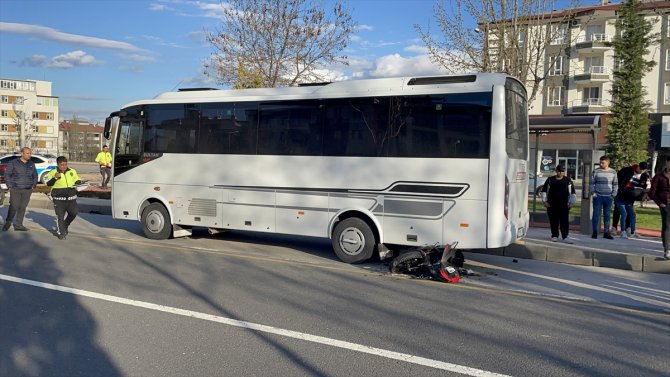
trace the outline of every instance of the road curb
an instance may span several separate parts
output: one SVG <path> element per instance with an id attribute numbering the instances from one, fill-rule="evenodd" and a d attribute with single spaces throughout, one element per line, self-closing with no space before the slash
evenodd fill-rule
<path id="1" fill-rule="evenodd" d="M 637 255 L 601 250 L 590 250 L 573 245 L 552 246 L 526 241 L 521 241 L 504 248 L 469 250 L 468 251 L 484 254 L 489 254 L 521 259 L 530 259 L 558 263 L 587 266 L 602 267 L 643 272 L 670 274 L 670 260 L 648 255 Z"/>

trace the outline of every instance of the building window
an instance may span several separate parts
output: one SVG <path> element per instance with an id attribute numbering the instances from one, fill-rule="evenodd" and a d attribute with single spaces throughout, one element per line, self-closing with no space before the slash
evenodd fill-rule
<path id="1" fill-rule="evenodd" d="M 46 113 L 46 119 L 49 120 L 53 120 L 54 118 L 54 114 L 50 112 Z"/>
<path id="2" fill-rule="evenodd" d="M 587 87 L 583 89 L 583 104 L 590 106 L 602 106 L 602 100 L 600 97 L 600 87 Z"/>
<path id="3" fill-rule="evenodd" d="M 670 82 L 664 84 L 664 104 L 668 105 L 669 103 L 670 105 Z"/>
<path id="4" fill-rule="evenodd" d="M 1 110 L 0 112 L 0 116 L 5 117 L 9 117 L 9 111 L 7 110 Z"/>
<path id="5" fill-rule="evenodd" d="M 39 112 L 32 112 L 32 119 L 39 119 Z"/>
<path id="6" fill-rule="evenodd" d="M 553 62 L 552 66 L 550 70 L 550 75 L 563 75 L 563 57 L 561 56 L 557 56 L 553 58 Z"/>
<path id="7" fill-rule="evenodd" d="M 548 100 L 547 105 L 550 106 L 562 106 L 563 104 L 563 92 L 564 88 L 562 87 L 549 87 L 548 90 Z"/>
<path id="8" fill-rule="evenodd" d="M 25 104 L 24 103 L 24 97 L 20 96 L 16 96 L 14 100 L 14 104 L 21 105 Z"/>
<path id="9" fill-rule="evenodd" d="M 525 45 L 526 39 L 526 32 L 524 31 L 519 31 L 518 34 L 518 44 L 521 48 L 522 47 Z"/>
<path id="10" fill-rule="evenodd" d="M 2 103 L 9 103 L 9 99 L 8 96 L 4 95 L 1 96 Z"/>
<path id="11" fill-rule="evenodd" d="M 8 145 L 8 140 L 4 139 L 0 139 L 0 146 L 5 147 L 9 146 Z"/>
<path id="12" fill-rule="evenodd" d="M 7 124 L 4 124 L 0 125 L 0 131 L 4 132 L 8 132 L 9 130 L 9 125 Z"/>
<path id="13" fill-rule="evenodd" d="M 665 70 L 670 70 L 670 49 L 668 49 L 666 50 L 665 65 Z"/>
<path id="14" fill-rule="evenodd" d="M 567 32 L 567 28 L 565 24 L 552 24 L 550 30 L 551 35 L 550 36 L 552 45 L 557 45 L 564 44 L 566 39 Z"/>
<path id="15" fill-rule="evenodd" d="M 39 126 L 33 125 L 31 128 L 33 133 L 39 133 Z"/>

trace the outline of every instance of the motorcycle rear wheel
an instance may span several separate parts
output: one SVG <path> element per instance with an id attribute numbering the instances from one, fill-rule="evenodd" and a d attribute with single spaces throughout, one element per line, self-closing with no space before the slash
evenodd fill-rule
<path id="1" fill-rule="evenodd" d="M 422 253 L 419 251 L 410 251 L 400 255 L 394 259 L 391 263 L 389 267 L 390 272 L 394 274 L 399 274 L 410 273 L 418 268 L 423 264 L 424 260 Z"/>

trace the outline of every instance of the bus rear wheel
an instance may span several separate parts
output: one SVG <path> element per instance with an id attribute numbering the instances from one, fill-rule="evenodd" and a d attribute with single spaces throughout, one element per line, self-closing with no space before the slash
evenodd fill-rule
<path id="1" fill-rule="evenodd" d="M 152 203 L 142 211 L 141 221 L 144 233 L 147 238 L 159 240 L 168 239 L 173 231 L 169 214 L 166 208 L 160 203 Z"/>
<path id="2" fill-rule="evenodd" d="M 335 227 L 332 237 L 332 244 L 336 255 L 345 263 L 358 263 L 366 261 L 372 257 L 375 245 L 375 238 L 373 233 L 368 224 L 360 218 L 353 217 L 340 221 Z"/>

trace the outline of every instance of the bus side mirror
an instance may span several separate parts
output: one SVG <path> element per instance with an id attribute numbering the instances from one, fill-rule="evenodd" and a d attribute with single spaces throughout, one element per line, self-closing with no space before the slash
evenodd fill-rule
<path id="1" fill-rule="evenodd" d="M 109 118 L 106 118 L 104 128 L 103 134 L 104 138 L 109 140 L 110 139 L 111 129 L 111 118 L 107 117 Z"/>

